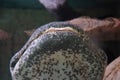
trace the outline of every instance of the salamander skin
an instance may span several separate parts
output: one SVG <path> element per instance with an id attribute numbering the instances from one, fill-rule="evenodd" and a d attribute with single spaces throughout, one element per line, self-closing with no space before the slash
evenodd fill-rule
<path id="1" fill-rule="evenodd" d="M 30 38 L 23 48 L 12 57 L 10 64 L 10 69 L 12 77 L 13 80 L 102 80 L 104 73 L 105 68 L 107 64 L 107 58 L 104 52 L 98 48 L 91 42 L 89 38 L 81 29 L 77 29 L 77 26 L 74 26 L 66 22 L 53 22 L 42 26 L 35 31 Z"/>

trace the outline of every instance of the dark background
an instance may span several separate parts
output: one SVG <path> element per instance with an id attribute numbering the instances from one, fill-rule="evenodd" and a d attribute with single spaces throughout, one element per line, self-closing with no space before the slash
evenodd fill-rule
<path id="1" fill-rule="evenodd" d="M 68 0 L 68 2 L 72 7 L 79 8 L 90 8 L 90 7 L 92 8 L 97 7 L 101 7 L 106 8 L 107 6 L 107 8 L 111 6 L 111 7 L 116 6 L 117 3 L 118 5 L 119 0 Z M 13 8 L 25 8 L 29 9 L 27 8 L 32 9 L 38 9 L 43 8 L 41 4 L 37 1 L 39 0 L 0 0 L 0 7 Z"/>

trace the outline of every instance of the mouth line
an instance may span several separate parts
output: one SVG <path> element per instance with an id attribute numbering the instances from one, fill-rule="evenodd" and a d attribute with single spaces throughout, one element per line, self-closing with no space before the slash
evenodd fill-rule
<path id="1" fill-rule="evenodd" d="M 46 30 L 41 34 L 43 34 L 51 32 L 62 31 L 71 32 L 78 33 L 76 34 L 80 33 L 76 30 L 70 27 L 57 28 L 52 27 Z"/>

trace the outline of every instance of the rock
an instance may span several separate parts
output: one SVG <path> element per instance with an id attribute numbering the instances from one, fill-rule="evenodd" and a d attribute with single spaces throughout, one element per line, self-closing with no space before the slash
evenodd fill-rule
<path id="1" fill-rule="evenodd" d="M 9 33 L 1 29 L 0 30 L 0 40 L 2 40 L 9 39 L 11 36 Z"/>
<path id="2" fill-rule="evenodd" d="M 79 17 L 81 18 L 76 18 L 69 21 L 67 21 L 71 23 L 71 24 L 79 26 L 79 28 L 80 28 L 87 32 L 89 36 L 93 39 L 97 39 L 99 41 L 105 41 L 116 40 L 120 40 L 120 34 L 119 36 L 120 32 L 120 19 L 114 18 L 108 18 L 103 20 L 95 19 L 87 17 Z"/>
<path id="3" fill-rule="evenodd" d="M 120 80 L 120 55 L 118 58 L 113 61 L 113 62 L 108 65 L 105 72 L 104 79 L 102 80 Z"/>
<path id="4" fill-rule="evenodd" d="M 25 33 L 29 36 L 31 36 L 35 30 L 36 29 L 31 29 L 33 30 L 27 30 L 23 32 Z"/>

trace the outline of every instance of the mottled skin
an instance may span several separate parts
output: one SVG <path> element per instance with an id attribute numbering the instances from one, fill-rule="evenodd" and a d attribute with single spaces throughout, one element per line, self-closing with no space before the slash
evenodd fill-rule
<path id="1" fill-rule="evenodd" d="M 89 39 L 89 37 L 81 30 L 76 28 L 78 27 L 71 25 L 67 23 L 59 22 L 58 23 L 54 22 L 46 25 L 42 26 L 36 30 L 28 41 L 25 45 L 19 52 L 15 54 L 11 60 L 10 64 L 10 68 L 12 77 L 13 80 L 102 80 L 107 61 L 105 53 L 101 50 L 96 47 Z"/>

